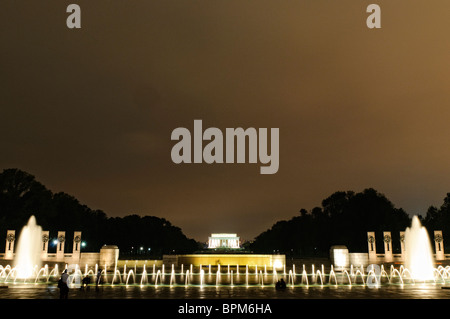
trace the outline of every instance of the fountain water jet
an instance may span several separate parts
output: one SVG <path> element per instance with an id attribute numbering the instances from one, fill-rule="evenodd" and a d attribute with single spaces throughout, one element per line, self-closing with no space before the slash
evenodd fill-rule
<path id="1" fill-rule="evenodd" d="M 17 252 L 15 258 L 16 278 L 24 279 L 33 277 L 34 269 L 38 269 L 41 268 L 41 256 L 40 256 L 42 249 L 41 245 L 42 241 L 42 230 L 41 226 L 37 225 L 35 217 L 31 216 L 28 221 L 27 225 L 23 227 L 18 240 Z"/>
<path id="2" fill-rule="evenodd" d="M 406 251 L 405 266 L 410 271 L 411 277 L 415 280 L 423 281 L 434 280 L 434 275 L 433 271 L 434 267 L 434 259 L 432 253 L 431 244 L 428 235 L 427 230 L 422 226 L 418 217 L 414 216 L 410 227 L 405 230 L 405 247 Z"/>

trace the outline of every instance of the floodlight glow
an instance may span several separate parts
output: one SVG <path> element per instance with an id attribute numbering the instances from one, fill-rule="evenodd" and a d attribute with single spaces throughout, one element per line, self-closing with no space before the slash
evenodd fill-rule
<path id="1" fill-rule="evenodd" d="M 277 260 L 273 262 L 275 263 L 273 264 L 276 269 L 279 269 L 283 267 L 283 264 L 281 260 Z"/>

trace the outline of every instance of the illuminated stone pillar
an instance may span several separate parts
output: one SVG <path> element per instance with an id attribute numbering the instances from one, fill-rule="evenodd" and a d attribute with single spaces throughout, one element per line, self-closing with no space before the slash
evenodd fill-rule
<path id="1" fill-rule="evenodd" d="M 435 250 L 436 252 L 436 260 L 443 260 L 445 259 L 444 252 L 444 243 L 442 233 L 442 231 L 438 230 L 439 231 L 434 231 Z"/>
<path id="2" fill-rule="evenodd" d="M 349 252 L 346 246 L 338 245 L 330 247 L 330 257 L 331 261 L 334 266 L 335 270 L 340 271 L 346 269 L 350 266 L 349 263 Z"/>
<path id="3" fill-rule="evenodd" d="M 75 262 L 79 261 L 80 257 L 81 243 L 81 233 L 80 231 L 76 231 L 77 232 L 74 232 L 73 248 L 72 257 L 74 262 Z"/>
<path id="4" fill-rule="evenodd" d="M 369 232 L 367 233 L 368 241 L 368 250 L 369 262 L 374 263 L 372 262 L 376 262 L 377 258 L 376 257 L 376 249 L 375 236 L 375 232 Z"/>
<path id="5" fill-rule="evenodd" d="M 7 233 L 6 240 L 5 255 L 4 259 L 6 260 L 10 260 L 14 259 L 14 253 L 15 235 L 15 230 L 8 230 Z"/>
<path id="6" fill-rule="evenodd" d="M 64 259 L 64 254 L 65 236 L 65 232 L 63 231 L 58 231 L 58 236 L 57 240 L 58 242 L 57 244 L 56 257 L 58 261 L 63 261 Z"/>
<path id="7" fill-rule="evenodd" d="M 46 260 L 48 256 L 48 252 L 49 236 L 49 231 L 43 231 L 42 234 L 42 247 L 41 256 L 43 260 Z"/>
<path id="8" fill-rule="evenodd" d="M 384 250 L 385 251 L 384 256 L 385 254 L 385 262 L 392 262 L 393 260 L 392 247 L 392 243 L 391 232 L 387 231 L 385 231 L 384 233 L 383 231 Z"/>
<path id="9" fill-rule="evenodd" d="M 113 269 L 116 267 L 118 259 L 119 253 L 119 249 L 117 246 L 113 245 L 104 245 L 100 250 L 100 257 L 99 264 L 100 262 L 100 267 L 109 267 Z"/>
<path id="10" fill-rule="evenodd" d="M 400 231 L 400 237 L 401 253 L 401 260 L 404 261 L 405 259 L 406 250 L 405 247 L 405 233 L 404 231 Z"/>

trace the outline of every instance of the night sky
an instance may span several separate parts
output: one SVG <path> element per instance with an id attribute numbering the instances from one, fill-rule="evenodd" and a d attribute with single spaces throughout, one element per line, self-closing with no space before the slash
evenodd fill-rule
<path id="1" fill-rule="evenodd" d="M 210 232 L 236 232 L 243 239 L 250 239 L 269 228 L 277 221 L 295 216 L 301 208 L 311 209 L 335 191 L 359 191 L 372 186 L 410 214 L 424 214 L 430 205 L 440 206 L 450 187 L 450 3 L 446 0 L 421 1 L 309 0 L 99 0 L 91 1 L 5 0 L 0 3 L 0 169 L 19 168 L 29 173 L 54 192 L 66 192 L 93 209 L 101 209 L 110 217 L 134 214 L 164 217 L 190 237 L 205 242 Z M 171 131 L 178 127 L 193 129 L 194 119 L 203 119 L 203 128 L 280 128 L 280 169 L 275 175 L 260 175 L 260 164 L 174 164 L 171 159 Z M 72 2 L 81 6 L 82 29 L 66 28 L 66 8 Z M 368 29 L 366 7 L 371 3 L 379 4 L 382 11 L 382 29 Z"/>

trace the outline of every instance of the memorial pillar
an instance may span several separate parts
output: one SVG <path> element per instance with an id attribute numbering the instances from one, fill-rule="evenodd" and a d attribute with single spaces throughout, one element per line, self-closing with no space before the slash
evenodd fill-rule
<path id="1" fill-rule="evenodd" d="M 368 250 L 369 262 L 373 263 L 377 261 L 376 252 L 375 233 L 376 232 L 369 232 L 367 233 L 368 239 Z"/>
<path id="2" fill-rule="evenodd" d="M 6 243 L 4 260 L 10 260 L 14 259 L 14 254 L 15 234 L 15 230 L 7 230 Z"/>
<path id="3" fill-rule="evenodd" d="M 445 259 L 444 252 L 444 243 L 442 233 L 442 231 L 438 230 L 434 232 L 435 249 L 436 253 L 436 260 L 443 260 Z"/>
<path id="4" fill-rule="evenodd" d="M 401 260 L 404 261 L 405 261 L 405 256 L 406 252 L 405 247 L 405 233 L 404 231 L 400 231 L 400 237 L 401 253 Z"/>
<path id="5" fill-rule="evenodd" d="M 80 259 L 81 243 L 81 232 L 79 231 L 75 231 L 74 234 L 73 247 L 72 258 L 75 263 L 78 263 Z"/>
<path id="6" fill-rule="evenodd" d="M 385 262 L 392 262 L 393 260 L 392 247 L 392 243 L 391 232 L 387 231 L 386 230 L 383 234 L 384 248 Z"/>
<path id="7" fill-rule="evenodd" d="M 64 261 L 64 254 L 65 236 L 65 232 L 63 231 L 58 231 L 58 236 L 57 240 L 58 242 L 57 244 L 56 257 L 58 261 Z"/>
<path id="8" fill-rule="evenodd" d="M 42 234 L 42 245 L 41 258 L 44 260 L 46 260 L 48 256 L 48 251 L 49 235 L 49 231 L 43 231 Z"/>

